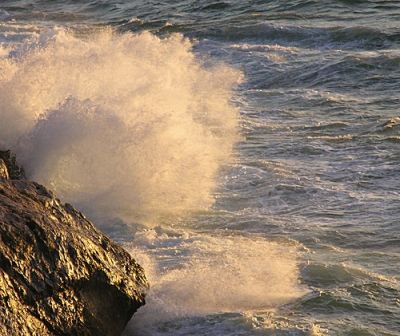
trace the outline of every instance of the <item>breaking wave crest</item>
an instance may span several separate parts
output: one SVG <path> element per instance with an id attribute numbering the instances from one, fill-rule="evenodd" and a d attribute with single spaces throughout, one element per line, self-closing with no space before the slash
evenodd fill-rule
<path id="1" fill-rule="evenodd" d="M 30 177 L 50 187 L 65 200 L 73 202 L 91 215 L 116 217 L 143 222 L 152 222 L 161 216 L 175 214 L 210 206 L 214 200 L 210 196 L 218 169 L 229 157 L 237 135 L 238 112 L 230 103 L 231 89 L 240 81 L 241 73 L 224 65 L 205 66 L 193 53 L 191 42 L 177 34 L 161 39 L 149 33 L 136 34 L 128 33 L 120 34 L 107 29 L 82 38 L 62 28 L 42 33 L 4 54 L 0 61 L 0 118 L 0 146 L 14 149 Z"/>
<path id="2" fill-rule="evenodd" d="M 190 318 L 194 316 L 204 316 L 217 313 L 241 312 L 272 309 L 298 298 L 306 292 L 298 282 L 297 256 L 296 258 L 297 247 L 268 241 L 256 236 L 221 235 L 215 232 L 211 234 L 158 228 L 137 234 L 133 243 L 126 246 L 145 269 L 152 287 L 146 298 L 146 304 L 133 318 L 127 330 L 127 335 L 134 335 L 137 330 L 140 335 L 155 335 L 157 330 L 167 321 L 181 321 L 180 323 L 191 323 Z"/>

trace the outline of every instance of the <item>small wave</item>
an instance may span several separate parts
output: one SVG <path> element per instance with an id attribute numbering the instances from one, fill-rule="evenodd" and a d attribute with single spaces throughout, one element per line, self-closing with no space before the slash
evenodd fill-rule
<path id="1" fill-rule="evenodd" d="M 336 103 L 340 104 L 347 103 L 361 103 L 365 100 L 355 97 L 357 96 L 347 93 L 340 93 L 332 91 L 319 90 L 315 89 L 306 89 L 302 95 L 305 99 L 310 100 L 317 100 L 322 101 L 327 103 L 331 103 L 335 104 Z M 343 124 L 343 122 L 335 122 L 337 123 L 332 123 L 328 125 L 323 128 L 331 128 L 329 125 L 332 125 L 334 128 L 337 125 Z M 326 78 L 330 75 L 329 71 L 326 71 Z"/>
<path id="2" fill-rule="evenodd" d="M 296 47 L 283 46 L 278 44 L 251 44 L 245 43 L 243 44 L 233 44 L 229 47 L 233 48 L 246 51 L 259 51 L 263 52 L 268 51 L 275 51 L 293 54 L 295 54 L 302 50 L 301 49 Z"/>
<path id="3" fill-rule="evenodd" d="M 386 141 L 394 143 L 400 143 L 400 136 L 392 136 L 384 138 L 384 141 Z"/>
<path id="4" fill-rule="evenodd" d="M 384 51 L 366 52 L 357 52 L 347 56 L 337 64 L 342 66 L 348 71 L 355 70 L 359 70 L 363 71 L 367 70 L 370 72 L 378 70 L 379 72 L 386 71 L 390 71 L 397 72 L 399 68 L 400 64 L 400 54 L 398 51 L 394 51 L 382 50 Z"/>
<path id="5" fill-rule="evenodd" d="M 333 27 L 320 27 L 279 25 L 262 23 L 247 25 L 233 25 L 221 28 L 217 28 L 206 33 L 200 33 L 217 38 L 222 38 L 229 41 L 239 41 L 243 40 L 258 41 L 274 41 L 278 44 L 283 44 L 290 43 L 291 46 L 300 47 L 314 47 L 318 46 L 330 49 L 360 48 L 375 49 L 377 48 L 388 47 L 394 43 L 400 41 L 400 34 L 395 33 L 391 34 L 377 29 L 363 26 L 345 27 L 331 26 Z"/>
<path id="6" fill-rule="evenodd" d="M 343 283 L 348 283 L 354 281 L 356 275 L 349 269 L 343 265 L 338 264 L 334 265 L 316 264 L 311 264 L 306 266 L 302 273 L 308 284 L 321 286 L 332 285 Z"/>
<path id="7" fill-rule="evenodd" d="M 349 126 L 349 124 L 345 122 L 334 122 L 330 123 L 323 123 L 311 126 L 307 126 L 303 128 L 306 130 L 315 131 L 326 130 L 337 129 L 341 129 L 345 128 Z"/>
<path id="8" fill-rule="evenodd" d="M 390 41 L 396 40 L 400 38 L 399 34 L 392 34 L 386 33 L 378 29 L 364 26 L 356 26 L 352 27 L 348 27 L 342 28 L 343 27 L 329 29 L 329 37 L 332 42 L 339 43 L 352 43 L 356 42 L 365 47 L 372 47 L 376 48 L 382 47 Z"/>
<path id="9" fill-rule="evenodd" d="M 387 141 L 396 142 L 398 137 L 399 137 L 400 127 L 400 117 L 396 116 L 395 116 L 386 121 L 382 122 L 374 128 L 374 131 L 381 135 L 381 136 L 385 136 L 380 140 Z"/>
<path id="10" fill-rule="evenodd" d="M 394 312 L 390 309 L 391 307 L 384 308 L 377 303 L 378 302 L 373 303 L 362 298 L 357 298 L 350 295 L 350 293 L 343 289 L 338 289 L 334 290 L 327 290 L 315 292 L 304 297 L 299 304 L 304 309 L 314 312 L 320 311 L 325 313 L 338 313 L 336 312 L 353 314 L 353 312 L 379 314 L 384 315 L 393 316 Z"/>
<path id="11" fill-rule="evenodd" d="M 316 286 L 326 286 L 347 283 L 356 283 L 360 281 L 377 281 L 381 282 L 383 281 L 391 283 L 396 282 L 395 278 L 390 277 L 358 267 L 348 265 L 343 263 L 341 264 L 323 264 L 313 263 L 315 264 L 310 264 L 305 267 L 302 273 L 307 283 Z"/>
<path id="12" fill-rule="evenodd" d="M 127 23 L 135 24 L 139 24 L 139 25 L 144 23 L 145 22 L 141 19 L 137 17 L 133 17 L 127 21 L 129 22 Z"/>
<path id="13" fill-rule="evenodd" d="M 0 19 L 4 20 L 5 19 L 9 18 L 11 15 L 10 13 L 5 10 L 1 9 L 0 10 Z"/>
<path id="14" fill-rule="evenodd" d="M 251 167 L 255 167 L 261 169 L 265 172 L 271 172 L 276 175 L 280 177 L 291 178 L 298 178 L 298 176 L 297 175 L 289 165 L 285 165 L 284 163 L 276 161 L 272 161 L 261 159 L 259 160 L 246 163 Z"/>
<path id="15" fill-rule="evenodd" d="M 351 87 L 351 91 L 356 92 L 356 88 L 360 85 L 369 87 L 378 85 L 386 90 L 392 87 L 395 93 L 396 85 L 396 77 L 399 71 L 400 58 L 394 53 L 388 53 L 385 51 L 374 52 L 372 56 L 370 53 L 348 52 L 341 51 L 334 54 L 334 57 L 325 53 L 325 57 L 321 58 L 319 62 L 303 63 L 299 66 L 290 66 L 287 70 L 269 71 L 271 75 L 262 77 L 256 85 L 256 89 L 291 88 L 304 87 L 308 89 L 304 94 L 303 97 L 311 101 L 320 100 L 326 105 L 363 104 L 369 101 L 368 97 L 364 98 L 356 95 L 338 92 L 317 90 L 318 87 L 335 87 L 340 88 L 344 81 L 347 87 Z M 385 73 L 390 73 L 393 78 L 392 84 L 387 86 Z"/>
<path id="16" fill-rule="evenodd" d="M 388 121 L 383 124 L 383 128 L 386 130 L 391 130 L 399 126 L 400 126 L 400 117 L 393 117 Z"/>
<path id="17" fill-rule="evenodd" d="M 201 8 L 201 9 L 205 11 L 210 10 L 221 10 L 226 9 L 230 7 L 230 4 L 227 2 L 216 2 L 207 5 Z"/>
<path id="18" fill-rule="evenodd" d="M 350 141 L 354 139 L 354 135 L 348 134 L 344 134 L 346 135 L 315 135 L 307 136 L 307 139 L 317 139 L 322 140 L 335 142 L 340 141 Z"/>
<path id="19" fill-rule="evenodd" d="M 275 44 L 267 45 L 269 44 L 251 44 L 245 43 L 243 44 L 233 44 L 229 47 L 242 51 L 247 52 L 258 53 L 258 56 L 264 57 L 272 62 L 277 63 L 285 63 L 290 58 L 299 53 L 301 49 L 294 47 L 286 47 L 281 45 Z"/>

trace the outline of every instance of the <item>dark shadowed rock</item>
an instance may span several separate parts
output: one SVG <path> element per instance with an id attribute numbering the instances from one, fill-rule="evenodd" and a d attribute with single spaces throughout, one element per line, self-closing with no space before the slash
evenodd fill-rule
<path id="1" fill-rule="evenodd" d="M 0 335 L 120 335 L 132 315 L 144 302 L 144 298 L 148 285 L 142 268 L 132 259 L 128 253 L 97 230 L 83 215 L 68 204 L 63 204 L 49 191 L 39 184 L 22 179 L 23 171 L 17 167 L 12 156 L 4 157 L 4 151 L 0 161 L 0 296 Z"/>
<path id="2" fill-rule="evenodd" d="M 0 160 L 0 178 L 8 179 L 9 178 L 8 171 L 7 167 L 5 163 L 1 158 Z"/>
<path id="3" fill-rule="evenodd" d="M 8 170 L 8 174 L 11 179 L 23 179 L 25 178 L 25 174 L 23 168 L 19 167 L 16 162 L 16 156 L 12 154 L 10 150 L 5 150 L 7 151 L 0 150 L 0 158 L 6 166 Z"/>

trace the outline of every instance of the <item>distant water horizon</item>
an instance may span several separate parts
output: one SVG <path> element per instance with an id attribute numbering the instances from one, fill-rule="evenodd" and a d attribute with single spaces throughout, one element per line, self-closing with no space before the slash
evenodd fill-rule
<path id="1" fill-rule="evenodd" d="M 29 177 L 47 186 L 63 200 L 82 210 L 100 229 L 126 248 L 144 267 L 151 285 L 146 304 L 132 319 L 123 335 L 296 335 L 400 336 L 400 1 L 341 0 L 313 1 L 177 1 L 173 2 L 114 0 L 74 1 L 5 0 L 0 3 L 0 149 L 12 149 Z"/>

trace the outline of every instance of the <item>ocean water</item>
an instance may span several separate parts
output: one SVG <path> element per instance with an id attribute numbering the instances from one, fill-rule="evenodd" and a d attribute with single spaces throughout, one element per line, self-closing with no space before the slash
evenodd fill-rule
<path id="1" fill-rule="evenodd" d="M 104 231 L 130 251 L 144 266 L 152 285 L 146 303 L 128 324 L 125 335 L 347 335 L 351 336 L 400 335 L 400 2 L 379 0 L 273 1 L 170 1 L 97 0 L 89 1 L 1 0 L 0 11 L 0 147 L 14 149 L 30 177 L 52 188 L 61 198 L 83 210 Z"/>

